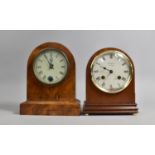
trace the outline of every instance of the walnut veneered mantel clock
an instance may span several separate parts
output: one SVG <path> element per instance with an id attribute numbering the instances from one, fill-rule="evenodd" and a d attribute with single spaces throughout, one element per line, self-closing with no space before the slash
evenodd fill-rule
<path id="1" fill-rule="evenodd" d="M 90 59 L 87 66 L 86 77 L 86 100 L 84 104 L 84 114 L 132 114 L 137 113 L 138 110 L 135 101 L 135 71 L 133 62 L 129 56 L 123 51 L 121 49 L 113 48 L 105 48 L 96 52 Z"/>
<path id="2" fill-rule="evenodd" d="M 58 43 L 49 42 L 40 45 L 33 50 L 29 58 L 27 68 L 27 101 L 20 105 L 20 114 L 23 115 L 80 115 L 80 102 L 76 99 L 76 95 L 75 88 L 76 90 L 75 79 L 75 63 L 74 58 L 70 51 L 63 45 Z"/>

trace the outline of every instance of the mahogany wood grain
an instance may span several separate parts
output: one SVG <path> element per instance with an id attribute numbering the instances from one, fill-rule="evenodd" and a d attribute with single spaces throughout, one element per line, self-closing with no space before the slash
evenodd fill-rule
<path id="1" fill-rule="evenodd" d="M 131 82 L 127 88 L 121 92 L 119 93 L 114 94 L 110 94 L 103 92 L 94 86 L 94 85 L 91 79 L 91 69 L 90 67 L 93 60 L 96 56 L 107 51 L 108 50 L 117 50 L 124 53 L 124 54 L 128 56 L 128 57 L 132 63 L 134 69 L 134 65 L 133 62 L 129 56 L 123 51 L 119 49 L 115 48 L 105 48 L 96 52 L 90 59 L 87 66 L 86 73 L 86 100 L 84 104 L 83 113 L 86 114 L 133 114 L 138 112 L 138 110 L 137 106 L 135 102 L 135 68 L 133 72 L 133 77 Z"/>

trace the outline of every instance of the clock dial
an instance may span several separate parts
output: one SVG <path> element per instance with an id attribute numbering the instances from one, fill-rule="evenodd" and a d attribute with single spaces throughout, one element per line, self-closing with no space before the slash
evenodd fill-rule
<path id="1" fill-rule="evenodd" d="M 36 58 L 34 62 L 34 68 L 33 66 L 34 72 L 34 73 L 37 79 L 43 83 L 51 85 L 52 84 L 56 84 L 62 81 L 66 76 L 68 68 L 68 60 L 64 53 L 63 52 L 56 49 L 47 49 L 43 51 L 36 57 Z"/>
<path id="2" fill-rule="evenodd" d="M 131 62 L 129 58 L 123 53 L 119 51 L 113 50 L 108 50 L 110 51 L 104 52 L 95 57 L 91 65 L 91 72 L 92 80 L 95 86 L 99 89 L 104 92 L 111 93 L 117 93 L 123 91 L 130 83 L 132 79 L 133 73 L 133 67 Z"/>

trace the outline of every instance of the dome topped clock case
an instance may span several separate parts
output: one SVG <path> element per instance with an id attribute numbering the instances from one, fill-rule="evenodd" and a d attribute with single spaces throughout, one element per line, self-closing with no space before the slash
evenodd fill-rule
<path id="1" fill-rule="evenodd" d="M 133 62 L 129 56 L 123 51 L 121 49 L 113 48 L 105 48 L 96 52 L 90 59 L 87 66 L 86 77 L 86 100 L 84 104 L 84 113 L 87 114 L 132 114 L 137 113 L 138 110 L 135 101 L 135 71 Z"/>
<path id="2" fill-rule="evenodd" d="M 75 63 L 74 58 L 70 51 L 66 47 L 61 44 L 57 43 L 48 42 L 41 45 L 34 49 L 31 54 L 28 61 L 27 72 L 27 101 L 20 105 L 20 114 L 25 115 L 80 115 L 80 107 L 79 100 L 76 99 L 76 95 L 75 88 L 76 90 L 75 79 Z"/>

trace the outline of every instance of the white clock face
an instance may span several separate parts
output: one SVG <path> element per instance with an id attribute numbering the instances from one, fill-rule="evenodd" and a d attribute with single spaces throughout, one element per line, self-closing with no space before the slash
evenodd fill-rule
<path id="1" fill-rule="evenodd" d="M 102 91 L 108 93 L 117 93 L 123 91 L 130 83 L 132 79 L 133 73 L 133 68 L 132 63 L 131 63 L 129 58 L 123 53 L 119 51 L 112 50 L 108 50 L 110 51 L 104 52 L 95 57 L 92 63 L 91 68 L 91 72 L 92 80 L 95 86 Z"/>
<path id="2" fill-rule="evenodd" d="M 43 83 L 48 84 L 50 85 L 59 83 L 60 82 L 66 77 L 68 68 L 68 62 L 67 58 L 64 53 L 58 50 L 54 49 L 47 49 L 43 51 L 36 57 L 36 58 L 34 62 L 34 67 L 33 65 L 34 73 L 37 79 Z"/>

